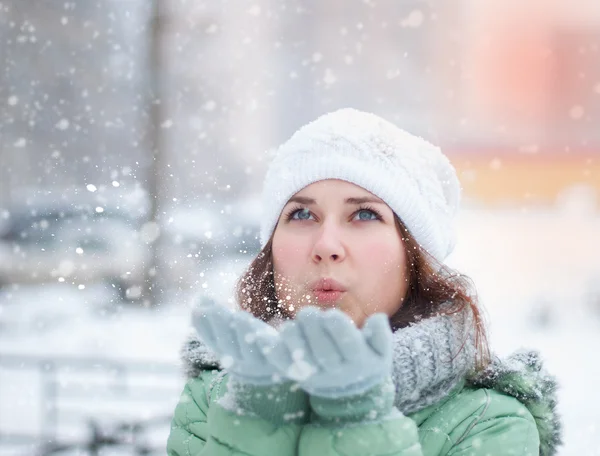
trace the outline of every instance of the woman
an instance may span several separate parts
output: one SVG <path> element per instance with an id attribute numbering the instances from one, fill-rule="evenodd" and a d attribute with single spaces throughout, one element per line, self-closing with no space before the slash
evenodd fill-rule
<path id="1" fill-rule="evenodd" d="M 436 147 L 371 114 L 346 108 L 323 116 L 298 130 L 277 152 L 264 180 L 264 212 L 261 229 L 262 250 L 238 283 L 239 312 L 204 301 L 195 310 L 193 320 L 197 333 L 182 351 L 189 378 L 175 412 L 167 448 L 170 455 L 380 455 L 409 456 L 450 455 L 554 455 L 560 442 L 560 425 L 555 409 L 555 380 L 545 374 L 535 353 L 517 353 L 505 362 L 490 356 L 478 305 L 466 279 L 442 264 L 454 245 L 452 222 L 458 208 L 460 188 L 453 166 Z"/>

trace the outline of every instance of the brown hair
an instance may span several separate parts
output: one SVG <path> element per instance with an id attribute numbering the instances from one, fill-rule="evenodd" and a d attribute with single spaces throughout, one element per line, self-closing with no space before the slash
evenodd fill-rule
<path id="1" fill-rule="evenodd" d="M 470 291 L 474 288 L 469 278 L 440 263 L 421 247 L 395 213 L 394 215 L 396 227 L 402 238 L 406 251 L 409 275 L 409 288 L 398 311 L 390 317 L 390 323 L 393 331 L 407 326 L 411 323 L 436 315 L 451 315 L 462 311 L 469 306 L 473 316 L 473 329 L 477 358 L 476 369 L 481 370 L 489 364 L 490 354 L 483 317 L 479 309 L 476 295 Z M 267 322 L 276 317 L 287 319 L 293 318 L 283 301 L 276 298 L 272 256 L 272 244 L 273 234 L 269 240 L 238 281 L 236 291 L 237 300 L 241 308 L 248 311 L 258 318 Z"/>

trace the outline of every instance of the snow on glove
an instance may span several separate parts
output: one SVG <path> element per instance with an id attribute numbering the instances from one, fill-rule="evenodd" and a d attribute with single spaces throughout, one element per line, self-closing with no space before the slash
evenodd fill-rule
<path id="1" fill-rule="evenodd" d="M 278 331 L 244 311 L 233 311 L 205 298 L 202 303 L 194 309 L 192 320 L 200 338 L 219 358 L 222 366 L 230 375 L 226 394 L 219 402 L 221 406 L 238 414 L 250 413 L 275 423 L 303 423 L 308 419 L 309 406 L 307 394 L 299 388 L 297 384 L 281 377 L 273 366 L 266 360 L 262 351 L 274 346 L 279 338 Z M 260 338 L 261 345 L 256 344 Z"/>
<path id="2" fill-rule="evenodd" d="M 358 329 L 349 317 L 337 309 L 322 311 L 314 307 L 308 307 L 301 310 L 294 321 L 285 322 L 280 329 L 280 341 L 273 347 L 265 347 L 264 353 L 268 361 L 274 365 L 282 376 L 297 381 L 304 390 L 312 395 L 328 398 L 339 398 L 359 395 L 385 382 L 391 376 L 392 358 L 392 334 L 387 316 L 383 314 L 375 314 L 368 318 L 362 330 Z"/>
<path id="3" fill-rule="evenodd" d="M 274 367 L 265 358 L 263 351 L 273 346 L 278 338 L 278 333 L 273 327 L 243 311 L 234 311 L 209 299 L 205 298 L 193 311 L 192 322 L 201 340 L 216 354 L 223 368 L 236 378 L 244 383 L 259 385 L 271 385 L 283 382 L 283 380 Z M 261 347 L 256 343 L 260 337 Z"/>

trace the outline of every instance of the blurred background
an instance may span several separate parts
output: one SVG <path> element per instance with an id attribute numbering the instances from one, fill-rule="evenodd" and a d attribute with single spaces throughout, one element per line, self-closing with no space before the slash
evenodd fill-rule
<path id="1" fill-rule="evenodd" d="M 189 332 L 189 309 L 198 293 L 210 294 L 231 305 L 234 282 L 258 251 L 259 194 L 270 151 L 302 125 L 327 111 L 348 106 L 371 111 L 441 146 L 456 167 L 463 187 L 463 210 L 458 219 L 459 244 L 448 263 L 473 278 L 488 322 L 491 346 L 501 356 L 523 347 L 538 349 L 561 384 L 559 410 L 565 420 L 565 444 L 559 455 L 600 454 L 600 368 L 596 360 L 600 339 L 600 11 L 596 0 L 555 0 L 361 1 L 299 1 L 103 0 L 99 1 L 1 0 L 0 15 L 0 455 L 163 454 L 172 412 L 184 383 L 177 352 Z"/>

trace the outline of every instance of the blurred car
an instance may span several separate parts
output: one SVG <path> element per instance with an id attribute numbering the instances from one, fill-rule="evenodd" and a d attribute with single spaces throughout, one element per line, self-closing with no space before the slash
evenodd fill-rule
<path id="1" fill-rule="evenodd" d="M 261 249 L 260 242 L 260 222 L 262 211 L 262 204 L 259 195 L 250 195 L 250 196 L 237 200 L 233 203 L 225 207 L 229 228 L 227 231 L 228 235 L 225 245 L 225 249 L 233 254 L 239 254 L 253 256 L 257 255 Z"/>
<path id="2" fill-rule="evenodd" d="M 250 197 L 222 205 L 208 204 L 170 210 L 162 225 L 162 239 L 160 257 L 164 278 L 171 284 L 186 289 L 193 289 L 203 282 L 202 274 L 216 265 L 222 260 L 234 257 L 252 257 L 260 251 L 259 235 L 260 207 L 256 197 Z"/>
<path id="3" fill-rule="evenodd" d="M 193 290 L 201 283 L 203 270 L 219 256 L 218 246 L 222 244 L 225 230 L 223 219 L 215 208 L 207 205 L 182 208 L 175 208 L 167 211 L 167 215 L 161 223 L 161 241 L 158 246 L 159 250 L 158 258 L 160 271 L 159 275 L 165 287 L 186 290 Z"/>
<path id="4" fill-rule="evenodd" d="M 0 285 L 54 282 L 65 282 L 81 286 L 93 282 L 108 281 L 124 296 L 136 298 L 140 293 L 131 290 L 140 290 L 145 277 L 145 267 L 149 258 L 149 247 L 140 240 L 139 229 L 145 212 L 132 210 L 113 201 L 84 193 L 63 197 L 38 193 L 4 210 L 4 221 L 0 233 Z"/>

